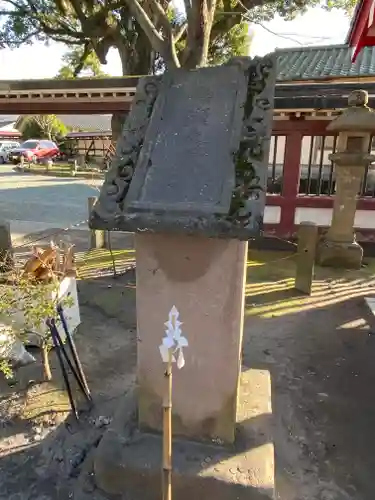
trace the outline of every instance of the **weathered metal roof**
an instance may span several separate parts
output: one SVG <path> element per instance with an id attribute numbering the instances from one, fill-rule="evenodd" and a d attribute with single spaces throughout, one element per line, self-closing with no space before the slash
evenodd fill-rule
<path id="1" fill-rule="evenodd" d="M 351 58 L 352 48 L 347 45 L 331 45 L 326 46 L 302 47 L 276 50 L 278 65 L 278 71 L 277 80 L 281 82 L 290 81 L 335 79 L 338 78 L 375 77 L 375 47 L 365 47 L 358 56 L 355 63 L 351 63 Z"/>
<path id="2" fill-rule="evenodd" d="M 70 115 L 60 114 L 56 116 L 68 127 L 74 130 L 82 130 L 86 132 L 98 132 L 107 131 L 111 129 L 111 116 L 113 116 L 109 114 L 103 115 L 99 114 L 87 115 Z"/>

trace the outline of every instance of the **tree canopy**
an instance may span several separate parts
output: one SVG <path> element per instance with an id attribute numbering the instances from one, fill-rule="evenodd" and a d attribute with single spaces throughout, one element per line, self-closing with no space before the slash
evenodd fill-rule
<path id="1" fill-rule="evenodd" d="M 101 69 L 101 64 L 95 52 L 92 51 L 85 55 L 85 48 L 82 46 L 75 46 L 70 51 L 66 52 L 62 59 L 63 64 L 56 77 L 60 79 L 70 79 L 82 76 L 89 77 L 91 76 L 96 77 L 104 77 L 109 76 Z"/>
<path id="2" fill-rule="evenodd" d="M 64 123 L 55 115 L 26 115 L 21 117 L 17 120 L 16 127 L 22 134 L 25 140 L 32 138 L 36 139 L 41 138 L 47 138 L 51 140 L 57 141 L 64 137 L 68 131 L 68 130 Z"/>
<path id="3" fill-rule="evenodd" d="M 309 8 L 319 5 L 326 9 L 339 8 L 351 11 L 357 0 L 184 0 L 184 9 L 181 13 L 167 0 L 0 0 L 0 21 L 2 28 L 0 35 L 0 47 L 17 47 L 37 41 L 47 42 L 52 41 L 62 42 L 72 47 L 79 47 L 81 56 L 78 68 L 94 51 L 101 64 L 105 64 L 108 51 L 111 47 L 118 49 L 122 64 L 123 74 L 149 74 L 152 70 L 154 61 L 158 59 L 170 67 L 180 67 L 193 68 L 217 62 L 234 54 L 241 54 L 246 47 L 247 24 L 271 20 L 277 13 L 286 19 L 292 19 Z"/>

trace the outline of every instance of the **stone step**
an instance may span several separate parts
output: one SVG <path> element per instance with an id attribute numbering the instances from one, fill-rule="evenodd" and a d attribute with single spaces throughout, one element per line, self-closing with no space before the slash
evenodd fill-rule
<path id="1" fill-rule="evenodd" d="M 373 315 L 375 316 L 375 297 L 365 297 L 365 302 L 368 307 L 368 308 L 372 314 Z"/>

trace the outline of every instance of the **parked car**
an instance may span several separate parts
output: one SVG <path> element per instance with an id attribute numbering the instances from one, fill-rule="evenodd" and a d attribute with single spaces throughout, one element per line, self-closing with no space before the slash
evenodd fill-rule
<path id="1" fill-rule="evenodd" d="M 0 142 L 0 163 L 3 164 L 7 162 L 8 160 L 9 153 L 12 149 L 19 148 L 21 143 L 17 142 L 8 140 L 3 140 L 1 141 Z"/>
<path id="2" fill-rule="evenodd" d="M 21 157 L 24 157 L 26 161 L 34 162 L 35 163 L 43 159 L 52 159 L 59 155 L 59 149 L 57 145 L 52 141 L 43 139 L 39 140 L 29 139 L 21 144 L 20 146 L 11 150 L 9 154 L 9 159 L 15 164 L 20 162 Z"/>

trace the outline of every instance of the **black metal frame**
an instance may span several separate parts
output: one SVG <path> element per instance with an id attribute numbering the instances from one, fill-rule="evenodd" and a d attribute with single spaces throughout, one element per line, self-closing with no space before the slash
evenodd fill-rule
<path id="1" fill-rule="evenodd" d="M 55 318 L 48 319 L 46 323 L 50 331 L 52 340 L 60 366 L 65 386 L 67 391 L 70 404 L 74 416 L 78 421 L 79 417 L 79 414 L 73 395 L 69 379 L 69 375 L 65 363 L 67 364 L 77 384 L 91 409 L 93 401 L 78 354 L 74 341 L 68 329 L 62 306 L 58 305 L 57 310 L 65 333 L 67 345 L 70 351 L 70 356 L 67 350 L 56 326 Z"/>

